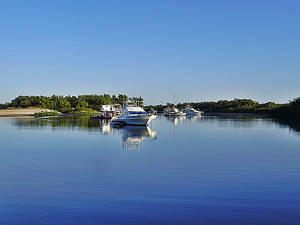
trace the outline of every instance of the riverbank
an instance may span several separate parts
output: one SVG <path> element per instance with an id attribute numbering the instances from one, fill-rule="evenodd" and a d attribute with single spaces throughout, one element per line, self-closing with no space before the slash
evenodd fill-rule
<path id="1" fill-rule="evenodd" d="M 77 111 L 75 110 L 64 113 L 49 109 L 40 108 L 36 107 L 31 107 L 27 108 L 12 108 L 0 110 L 0 117 L 38 117 L 54 115 L 67 116 L 72 116 L 77 115 L 75 116 L 86 115 L 95 115 L 99 113 L 98 111 L 90 109 L 88 109 Z"/>
<path id="2" fill-rule="evenodd" d="M 33 117 L 36 115 L 34 114 L 46 112 L 49 113 L 54 112 L 52 113 L 56 112 L 54 110 L 39 108 L 31 107 L 29 108 L 13 108 L 0 110 L 0 117 Z"/>

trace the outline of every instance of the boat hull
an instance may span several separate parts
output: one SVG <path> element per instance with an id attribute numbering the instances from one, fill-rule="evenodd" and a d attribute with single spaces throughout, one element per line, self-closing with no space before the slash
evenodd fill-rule
<path id="1" fill-rule="evenodd" d="M 192 112 L 190 113 L 186 113 L 186 116 L 201 116 L 201 112 Z"/>
<path id="2" fill-rule="evenodd" d="M 90 116 L 91 119 L 96 119 L 107 120 L 112 119 L 112 116 L 96 115 L 98 116 Z"/>
<path id="3" fill-rule="evenodd" d="M 149 116 L 126 116 L 128 117 L 124 117 L 123 121 L 125 124 L 132 125 L 146 125 L 150 122 L 149 118 L 150 120 Z"/>
<path id="4" fill-rule="evenodd" d="M 116 117 L 112 119 L 111 123 L 114 124 L 125 124 L 130 125 L 145 126 L 152 120 L 156 118 L 157 117 L 151 116 L 123 116 L 119 117 Z"/>
<path id="5" fill-rule="evenodd" d="M 186 114 L 182 112 L 177 112 L 173 113 L 175 112 L 171 112 L 167 114 L 164 114 L 164 116 L 174 117 L 181 116 L 185 116 Z"/>

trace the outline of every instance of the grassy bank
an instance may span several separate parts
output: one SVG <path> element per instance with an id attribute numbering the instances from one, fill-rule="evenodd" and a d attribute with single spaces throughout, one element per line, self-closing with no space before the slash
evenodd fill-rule
<path id="1" fill-rule="evenodd" d="M 85 115 L 98 113 L 98 111 L 89 108 L 81 110 L 71 110 L 57 111 L 49 109 L 42 108 L 36 107 L 20 108 L 16 108 L 10 107 L 7 109 L 0 109 L 0 117 L 10 117 L 31 116 L 40 117 L 51 116 L 55 116 L 63 114 L 68 114 Z"/>
<path id="2" fill-rule="evenodd" d="M 35 113 L 34 116 L 37 117 L 41 117 L 52 116 L 56 116 L 60 114 L 57 112 L 37 112 L 39 113 Z"/>
<path id="3" fill-rule="evenodd" d="M 85 115 L 92 114 L 96 114 L 100 112 L 98 110 L 94 110 L 89 108 L 81 110 L 72 110 L 64 111 L 64 113 L 69 114 Z"/>

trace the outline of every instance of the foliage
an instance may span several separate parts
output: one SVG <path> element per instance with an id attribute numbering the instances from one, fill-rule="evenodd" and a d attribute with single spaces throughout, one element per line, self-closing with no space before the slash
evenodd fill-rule
<path id="1" fill-rule="evenodd" d="M 40 113 L 35 113 L 35 117 L 40 117 L 51 116 L 55 116 L 60 114 L 57 112 L 38 112 Z"/>
<path id="2" fill-rule="evenodd" d="M 88 102 L 87 102 L 84 100 L 80 99 L 77 104 L 76 109 L 78 111 L 83 110 L 87 108 L 88 108 Z"/>
<path id="3" fill-rule="evenodd" d="M 283 107 L 278 108 L 272 112 L 272 116 L 284 122 L 293 123 L 300 123 L 300 96 L 289 103 L 282 106 Z"/>
<path id="4" fill-rule="evenodd" d="M 237 113 L 244 113 L 263 114 L 267 114 L 281 122 L 290 125 L 300 127 L 300 96 L 289 103 L 285 104 L 277 104 L 273 102 L 259 103 L 250 99 L 221 100 L 216 102 L 191 102 L 179 104 L 176 105 L 177 108 L 184 109 L 188 105 L 196 109 L 207 112 L 214 112 Z M 152 108 L 153 108 L 159 112 L 162 112 L 164 108 L 173 106 L 173 104 L 168 103 L 165 105 L 152 105 L 145 107 L 147 111 Z"/>
<path id="5" fill-rule="evenodd" d="M 100 95 L 93 94 L 91 95 L 68 96 L 64 96 L 52 95 L 51 97 L 45 96 L 19 96 L 11 101 L 11 103 L 0 104 L 0 109 L 5 109 L 9 107 L 14 107 L 16 108 L 20 107 L 24 108 L 29 107 L 42 107 L 42 108 L 55 110 L 61 112 L 73 112 L 77 111 L 78 112 L 96 110 L 100 109 L 101 105 L 106 104 L 121 104 L 127 100 L 132 100 L 138 102 L 139 105 L 143 105 L 143 97 L 136 97 L 130 98 L 125 95 L 121 94 L 117 95 L 119 96 L 106 94 Z"/>
<path id="6" fill-rule="evenodd" d="M 261 104 L 257 102 L 250 99 L 235 99 L 233 100 L 220 100 L 216 102 L 194 102 L 180 103 L 176 105 L 177 108 L 182 109 L 186 108 L 188 104 L 189 105 L 194 108 L 202 111 L 211 112 L 226 112 L 231 113 L 229 112 L 250 113 L 258 113 L 263 114 L 261 113 L 267 114 L 274 110 L 282 105 L 278 104 L 277 104 L 273 102 L 263 103 Z M 152 106 L 148 106 L 147 109 L 153 108 L 158 111 L 162 112 L 164 108 L 169 107 L 173 107 L 173 104 L 168 103 L 164 106 L 162 105 Z"/>

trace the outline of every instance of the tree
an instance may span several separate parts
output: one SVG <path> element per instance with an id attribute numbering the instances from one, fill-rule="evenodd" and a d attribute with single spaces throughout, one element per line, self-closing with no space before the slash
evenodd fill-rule
<path id="1" fill-rule="evenodd" d="M 62 96 L 61 95 L 58 99 L 58 103 L 56 107 L 57 107 L 57 110 L 63 111 L 67 111 L 71 109 L 71 105 L 70 103 L 67 99 Z"/>
<path id="2" fill-rule="evenodd" d="M 87 102 L 83 100 L 79 100 L 79 101 L 76 107 L 76 111 L 77 109 L 78 111 L 86 109 L 88 107 L 88 103 Z"/>
<path id="3" fill-rule="evenodd" d="M 20 101 L 20 105 L 23 109 L 24 108 L 31 106 L 31 103 L 29 99 L 25 99 Z"/>

